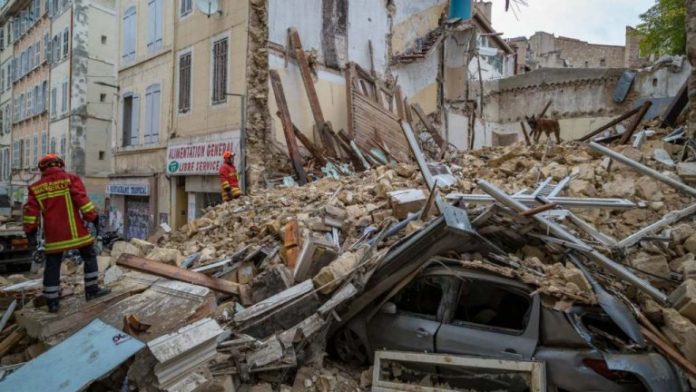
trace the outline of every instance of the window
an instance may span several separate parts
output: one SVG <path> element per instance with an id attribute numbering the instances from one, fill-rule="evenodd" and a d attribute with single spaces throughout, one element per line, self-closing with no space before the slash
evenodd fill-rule
<path id="1" fill-rule="evenodd" d="M 11 120 L 12 122 L 11 115 L 11 105 L 9 104 L 5 106 L 4 111 L 4 118 L 5 124 L 4 128 L 6 133 L 10 133 L 11 131 Z"/>
<path id="2" fill-rule="evenodd" d="M 56 139 L 54 135 L 50 140 L 50 152 L 52 153 L 56 153 Z"/>
<path id="3" fill-rule="evenodd" d="M 56 35 L 53 37 L 52 46 L 52 52 L 51 59 L 53 63 L 56 63 L 60 61 L 61 46 L 61 42 L 60 35 Z"/>
<path id="4" fill-rule="evenodd" d="M 394 296 L 391 300 L 396 306 L 398 311 L 412 314 L 429 319 L 438 319 L 438 312 L 441 300 L 450 282 L 450 278 L 439 276 L 425 276 L 427 277 L 416 278 L 402 290 Z"/>
<path id="5" fill-rule="evenodd" d="M 40 107 L 40 112 L 42 113 L 47 109 L 48 91 L 48 85 L 46 80 L 45 79 L 42 83 L 42 87 Z"/>
<path id="6" fill-rule="evenodd" d="M 1 67 L 3 68 L 0 68 L 0 92 L 6 91 L 5 90 L 5 67 Z"/>
<path id="7" fill-rule="evenodd" d="M 3 150 L 3 168 L 4 168 L 3 172 L 3 176 L 5 180 L 9 180 L 11 175 L 10 166 L 10 152 L 9 148 L 7 148 Z"/>
<path id="8" fill-rule="evenodd" d="M 56 118 L 55 117 L 57 113 L 57 109 L 56 111 L 57 106 L 56 101 L 57 103 L 57 89 L 52 87 L 51 91 L 51 95 L 50 99 L 51 103 L 51 112 L 50 114 L 52 118 Z"/>
<path id="9" fill-rule="evenodd" d="M 101 35 L 101 42 L 102 44 L 106 44 L 107 42 L 107 36 L 103 35 Z"/>
<path id="10" fill-rule="evenodd" d="M 44 130 L 42 133 L 41 138 L 41 156 L 45 156 L 48 152 L 48 138 L 47 131 Z"/>
<path id="11" fill-rule="evenodd" d="M 123 19 L 123 37 L 122 60 L 125 64 L 135 61 L 136 39 L 136 9 L 134 5 L 125 11 Z"/>
<path id="12" fill-rule="evenodd" d="M 4 114 L 4 110 L 0 110 L 0 133 L 4 134 L 6 131 L 4 127 L 5 127 Z"/>
<path id="13" fill-rule="evenodd" d="M 163 5 L 163 0 L 148 0 L 148 36 L 147 46 L 150 53 L 154 52 L 162 47 L 162 43 Z"/>
<path id="14" fill-rule="evenodd" d="M 104 93 L 100 93 L 100 102 L 106 102 L 106 94 Z"/>
<path id="15" fill-rule="evenodd" d="M 12 62 L 8 62 L 7 68 L 6 71 L 6 83 L 7 89 L 11 88 L 12 80 Z"/>
<path id="16" fill-rule="evenodd" d="M 105 151 L 99 151 L 98 154 L 98 159 L 100 160 L 104 160 L 105 158 Z"/>
<path id="17" fill-rule="evenodd" d="M 48 62 L 49 64 L 51 61 L 50 59 L 51 55 L 51 41 L 48 33 L 44 33 L 44 60 Z"/>
<path id="18" fill-rule="evenodd" d="M 62 98 L 61 105 L 61 113 L 65 113 L 68 109 L 68 84 L 67 80 L 66 80 L 62 82 L 61 91 L 61 100 Z"/>
<path id="19" fill-rule="evenodd" d="M 34 58 L 35 67 L 38 67 L 41 63 L 41 39 L 34 44 L 34 48 L 35 60 Z"/>
<path id="20" fill-rule="evenodd" d="M 66 27 L 63 33 L 63 41 L 62 54 L 63 58 L 67 58 L 69 51 L 69 45 L 70 33 L 68 27 Z"/>
<path id="21" fill-rule="evenodd" d="M 33 45 L 28 47 L 27 52 L 27 72 L 29 72 L 34 69 L 35 64 L 34 63 L 34 49 Z"/>
<path id="22" fill-rule="evenodd" d="M 25 117 L 31 117 L 33 114 L 32 109 L 33 111 L 33 92 L 31 89 L 27 92 L 26 96 L 26 100 Z"/>
<path id="23" fill-rule="evenodd" d="M 38 145 L 38 134 L 35 133 L 33 137 L 33 154 L 32 167 L 36 167 L 38 165 L 38 161 L 39 157 L 38 156 L 39 152 Z"/>
<path id="24" fill-rule="evenodd" d="M 605 67 L 606 65 L 606 61 L 603 57 L 601 60 L 600 58 L 600 67 Z"/>
<path id="25" fill-rule="evenodd" d="M 21 142 L 19 141 L 15 141 L 14 143 L 13 141 L 12 161 L 12 165 L 13 169 L 19 169 L 21 164 L 21 155 L 22 149 Z"/>
<path id="26" fill-rule="evenodd" d="M 18 108 L 19 113 L 18 114 L 19 120 L 23 120 L 24 119 L 24 115 L 25 99 L 24 94 L 20 94 L 19 101 L 19 110 Z"/>
<path id="27" fill-rule="evenodd" d="M 24 150 L 23 161 L 24 159 L 23 166 L 26 170 L 30 167 L 31 161 L 31 155 L 30 157 L 31 151 L 31 139 L 27 137 L 24 141 Z"/>
<path id="28" fill-rule="evenodd" d="M 0 51 L 4 50 L 5 49 L 4 32 L 4 27 L 3 25 L 1 29 L 0 27 Z"/>
<path id="29" fill-rule="evenodd" d="M 62 135 L 61 137 L 60 144 L 60 150 L 59 155 L 65 160 L 66 151 L 67 145 L 66 135 Z"/>
<path id="30" fill-rule="evenodd" d="M 190 110 L 191 104 L 191 52 L 180 55 L 179 60 L 179 87 L 178 108 L 180 113 L 186 113 Z"/>
<path id="31" fill-rule="evenodd" d="M 511 288 L 496 285 L 492 283 L 478 280 L 464 279 L 461 285 L 458 305 L 453 318 L 453 323 L 467 323 L 520 331 L 525 329 L 529 318 L 529 312 L 531 308 L 531 302 L 529 296 L 521 291 L 517 291 Z"/>
<path id="32" fill-rule="evenodd" d="M 226 102 L 227 72 L 227 57 L 228 39 L 224 38 L 214 42 L 213 47 L 213 67 L 212 74 L 213 78 L 212 85 L 213 89 L 212 100 L 213 104 L 217 104 Z"/>
<path id="33" fill-rule="evenodd" d="M 180 0 L 180 17 L 184 17 L 192 12 L 192 0 Z"/>
<path id="34" fill-rule="evenodd" d="M 32 109 L 33 113 L 33 114 L 37 114 L 41 113 L 40 107 L 40 103 L 41 99 L 40 92 L 41 90 L 39 85 L 34 86 L 34 105 Z"/>
<path id="35" fill-rule="evenodd" d="M 123 128 L 122 145 L 125 146 L 137 145 L 139 140 L 139 97 L 134 95 L 124 96 L 123 103 L 123 119 L 122 126 Z"/>
<path id="36" fill-rule="evenodd" d="M 52 14 L 55 15 L 59 13 L 60 11 L 59 4 L 59 0 L 52 0 Z"/>
<path id="37" fill-rule="evenodd" d="M 145 107 L 146 119 L 144 137 L 144 143 L 146 144 L 159 143 L 160 112 L 160 84 L 154 84 L 147 88 L 145 97 L 146 99 Z"/>

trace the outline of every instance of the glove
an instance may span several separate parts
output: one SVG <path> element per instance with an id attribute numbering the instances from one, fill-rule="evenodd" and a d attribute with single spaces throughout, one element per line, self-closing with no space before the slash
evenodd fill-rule
<path id="1" fill-rule="evenodd" d="M 230 188 L 226 188 L 225 190 L 228 200 L 232 200 L 234 199 L 233 194 Z"/>
<path id="2" fill-rule="evenodd" d="M 99 217 L 98 214 L 92 222 L 93 226 L 94 224 L 95 232 L 95 237 L 99 237 L 100 235 L 100 228 L 99 221 Z"/>
<path id="3" fill-rule="evenodd" d="M 28 233 L 26 233 L 26 237 L 28 241 L 29 247 L 36 247 L 37 245 L 37 233 L 35 230 L 34 232 Z"/>

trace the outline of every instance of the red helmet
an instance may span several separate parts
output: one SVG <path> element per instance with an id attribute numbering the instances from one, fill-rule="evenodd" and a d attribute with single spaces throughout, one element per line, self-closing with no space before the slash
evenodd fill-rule
<path id="1" fill-rule="evenodd" d="M 230 159 L 235 155 L 234 152 L 228 150 L 223 153 L 223 158 L 226 160 Z"/>
<path id="2" fill-rule="evenodd" d="M 38 164 L 39 171 L 43 171 L 51 167 L 58 167 L 63 168 L 65 165 L 63 160 L 56 154 L 51 153 L 41 158 Z"/>

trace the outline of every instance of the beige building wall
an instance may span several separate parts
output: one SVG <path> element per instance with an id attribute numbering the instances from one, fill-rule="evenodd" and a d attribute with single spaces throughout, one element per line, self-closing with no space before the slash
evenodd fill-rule
<path id="1" fill-rule="evenodd" d="M 24 197 L 26 191 L 23 187 L 38 179 L 39 175 L 36 165 L 42 151 L 46 151 L 49 146 L 46 138 L 46 143 L 42 143 L 42 134 L 48 131 L 49 124 L 47 112 L 30 114 L 26 112 L 27 101 L 26 97 L 30 90 L 32 91 L 32 105 L 35 101 L 33 94 L 35 85 L 41 86 L 44 81 L 49 81 L 49 67 L 46 60 L 44 38 L 45 34 L 50 32 L 50 22 L 45 11 L 45 2 L 40 2 L 41 7 L 39 20 L 27 31 L 19 37 L 13 37 L 15 40 L 13 48 L 14 58 L 18 64 L 22 52 L 39 41 L 41 50 L 40 57 L 41 63 L 25 75 L 16 80 L 13 84 L 13 122 L 12 135 L 13 147 L 12 156 L 17 158 L 12 178 L 12 182 L 16 187 L 18 191 L 14 198 L 19 199 Z M 28 6 L 31 2 L 18 2 L 14 3 Z M 23 113 L 19 113 L 15 108 L 24 107 Z M 20 106 L 19 101 L 22 96 L 24 103 Z M 21 143 L 22 148 L 14 149 Z"/>
<path id="2" fill-rule="evenodd" d="M 111 142 L 114 159 L 114 172 L 110 177 L 110 183 L 134 181 L 143 181 L 149 185 L 149 195 L 145 198 L 147 205 L 146 217 L 149 221 L 149 230 L 154 229 L 160 222 L 162 213 L 167 216 L 166 221 L 170 212 L 169 182 L 165 176 L 165 151 L 171 128 L 173 72 L 173 22 L 179 2 L 162 0 L 162 44 L 154 50 L 148 49 L 148 5 L 146 1 L 138 0 L 124 0 L 119 2 L 117 14 L 118 28 L 117 70 L 118 100 L 115 111 L 115 131 L 112 135 Z M 160 92 L 158 138 L 154 141 L 145 139 L 144 133 L 147 115 L 146 96 L 148 88 L 159 84 Z M 135 96 L 140 100 L 137 113 L 139 133 L 137 140 L 129 146 L 124 143 L 123 111 L 124 97 Z M 135 39 L 134 54 L 132 60 L 124 58 L 124 37 L 126 33 L 123 23 L 126 12 L 132 9 L 136 10 L 134 35 Z M 112 210 L 119 209 L 123 216 L 123 222 L 109 222 L 113 227 L 124 226 L 128 230 L 128 201 L 131 196 L 121 195 L 106 195 L 111 197 Z"/>
<path id="3" fill-rule="evenodd" d="M 224 37 L 228 37 L 228 67 L 227 92 L 246 95 L 246 66 L 248 1 L 224 0 L 219 2 L 222 13 L 208 17 L 194 7 L 191 13 L 183 17 L 176 15 L 175 56 L 175 83 L 173 99 L 174 107 L 172 122 L 172 130 L 179 137 L 203 135 L 241 128 L 241 98 L 234 96 L 228 96 L 226 102 L 219 104 L 212 104 L 212 49 L 214 41 Z M 179 57 L 186 53 L 191 53 L 192 64 L 191 109 L 185 113 L 178 108 L 179 90 Z"/>
<path id="4" fill-rule="evenodd" d="M 8 188 L 11 175 L 11 161 L 10 156 L 11 152 L 12 106 L 12 82 L 9 76 L 11 63 L 13 56 L 13 51 L 11 39 L 11 31 L 8 23 L 0 24 L 0 30 L 2 30 L 0 46 L 0 183 Z M 9 189 L 0 189 L 0 194 L 11 193 Z"/>

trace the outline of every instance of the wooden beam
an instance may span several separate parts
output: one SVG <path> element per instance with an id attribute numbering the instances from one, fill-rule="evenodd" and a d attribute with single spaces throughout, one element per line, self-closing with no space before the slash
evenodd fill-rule
<path id="1" fill-rule="evenodd" d="M 395 89 L 394 96 L 395 103 L 398 115 L 401 120 L 404 120 L 406 115 L 405 113 L 404 102 L 402 95 L 402 91 L 400 86 L 398 84 Z"/>
<path id="2" fill-rule="evenodd" d="M 355 135 L 355 125 L 353 109 L 353 93 L 354 87 L 353 83 L 354 79 L 354 71 L 352 63 L 348 63 L 344 71 L 346 91 L 347 115 L 347 124 L 348 130 L 351 135 Z"/>
<path id="3" fill-rule="evenodd" d="M 528 146 L 532 145 L 531 144 L 530 138 L 523 121 L 520 121 L 521 128 L 524 136 L 526 145 Z"/>
<path id="4" fill-rule="evenodd" d="M 679 116 L 683 111 L 688 102 L 688 80 L 684 82 L 684 83 L 677 94 L 663 114 L 662 117 L 663 121 L 661 125 L 663 127 L 673 127 L 676 123 Z"/>
<path id="5" fill-rule="evenodd" d="M 540 113 L 537 118 L 541 118 L 545 116 L 546 113 L 551 105 L 553 101 L 551 98 L 547 103 L 544 108 Z"/>
<path id="6" fill-rule="evenodd" d="M 236 295 L 243 297 L 248 294 L 246 285 L 242 285 L 225 280 L 214 278 L 204 274 L 184 269 L 171 265 L 127 254 L 122 254 L 117 260 L 117 264 L 129 268 L 154 275 L 163 277 L 205 287 L 223 293 Z"/>
<path id="7" fill-rule="evenodd" d="M 0 342 L 0 357 L 2 357 L 6 354 L 25 336 L 26 332 L 22 329 L 16 329 L 11 334 Z"/>
<path id="8" fill-rule="evenodd" d="M 444 148 L 446 144 L 445 140 L 439 133 L 429 120 L 422 109 L 418 103 L 415 103 L 411 105 L 416 114 L 420 119 L 437 144 L 440 149 Z"/>
<path id="9" fill-rule="evenodd" d="M 290 41 L 295 51 L 295 55 L 310 106 L 311 111 L 314 118 L 315 124 L 325 147 L 331 156 L 336 157 L 338 156 L 333 144 L 326 133 L 326 122 L 322 112 L 321 107 L 311 74 L 307 58 L 302 46 L 301 40 L 298 32 L 296 28 L 292 27 L 288 29 Z"/>
<path id="10" fill-rule="evenodd" d="M 297 259 L 301 248 L 301 237 L 297 219 L 293 219 L 285 226 L 283 240 L 287 265 L 292 271 L 297 263 Z"/>
<path id="11" fill-rule="evenodd" d="M 627 128 L 622 137 L 619 143 L 622 144 L 626 144 L 629 140 L 652 105 L 652 102 L 648 100 L 643 103 L 640 107 L 639 111 Z"/>
<path id="12" fill-rule="evenodd" d="M 300 141 L 307 149 L 312 155 L 322 166 L 326 164 L 326 160 L 321 149 L 311 142 L 309 138 L 305 135 L 293 124 L 293 130 L 295 135 Z M 281 113 L 278 113 L 279 118 Z"/>
<path id="13" fill-rule="evenodd" d="M 269 70 L 269 75 L 278 108 L 280 113 L 280 117 L 288 149 L 289 155 L 295 171 L 298 176 L 298 181 L 301 186 L 307 183 L 307 179 L 295 137 L 294 130 L 294 126 L 291 119 L 282 84 L 279 74 L 276 70 Z"/>
<path id="14" fill-rule="evenodd" d="M 661 340 L 661 339 L 648 329 L 644 327 L 640 329 L 641 331 L 648 341 L 654 345 L 658 351 L 662 352 L 667 357 L 684 370 L 691 377 L 696 377 L 696 366 L 693 364 L 680 353 Z"/>
<path id="15" fill-rule="evenodd" d="M 578 141 L 586 141 L 590 139 L 596 135 L 616 125 L 630 117 L 635 114 L 640 110 L 640 107 L 631 110 L 625 113 L 617 118 L 589 133 L 577 140 Z"/>

